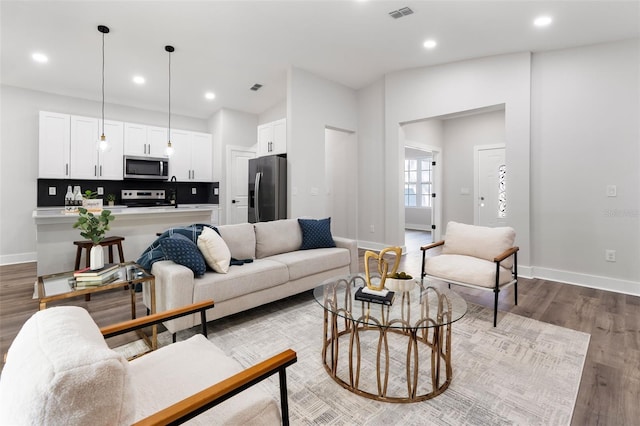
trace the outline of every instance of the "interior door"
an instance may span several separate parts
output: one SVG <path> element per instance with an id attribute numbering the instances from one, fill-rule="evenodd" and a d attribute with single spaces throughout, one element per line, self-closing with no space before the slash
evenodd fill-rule
<path id="1" fill-rule="evenodd" d="M 476 222 L 478 225 L 491 227 L 502 226 L 506 225 L 506 173 L 505 148 L 478 149 L 477 174 L 476 209 Z"/>
<path id="2" fill-rule="evenodd" d="M 248 216 L 248 166 L 249 160 L 255 158 L 255 151 L 238 147 L 236 148 L 231 148 L 229 152 L 229 157 L 227 172 L 229 194 L 227 206 L 227 223 L 231 224 L 246 223 Z"/>

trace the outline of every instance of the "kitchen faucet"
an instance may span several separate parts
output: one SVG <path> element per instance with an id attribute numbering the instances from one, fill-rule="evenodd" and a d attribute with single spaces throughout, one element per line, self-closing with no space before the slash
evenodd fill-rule
<path id="1" fill-rule="evenodd" d="M 173 193 L 174 199 L 174 208 L 178 208 L 178 187 L 177 180 L 176 176 L 172 176 L 170 180 L 171 182 L 175 182 L 174 189 L 174 195 Z"/>

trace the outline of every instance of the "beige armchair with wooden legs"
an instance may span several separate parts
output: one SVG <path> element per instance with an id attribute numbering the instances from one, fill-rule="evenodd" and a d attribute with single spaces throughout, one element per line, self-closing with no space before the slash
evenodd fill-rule
<path id="1" fill-rule="evenodd" d="M 480 289 L 494 292 L 494 328 L 497 323 L 498 299 L 500 291 L 506 287 L 514 285 L 514 301 L 517 306 L 517 253 L 519 248 L 513 245 L 516 237 L 515 230 L 510 227 L 498 227 L 494 228 L 465 224 L 454 222 L 448 222 L 446 230 L 445 239 L 422 247 L 422 280 L 429 278 L 443 281 L 447 283 Z M 434 255 L 427 257 L 427 251 Z M 439 248 L 440 252 L 436 253 Z"/>
<path id="2" fill-rule="evenodd" d="M 108 347 L 104 338 L 134 330 L 184 315 L 205 311 L 213 307 L 213 301 L 208 301 L 99 329 L 84 308 L 67 306 L 52 308 L 37 312 L 26 322 L 10 347 L 0 379 L 0 424 L 132 425 L 178 424 L 191 419 L 193 424 L 288 424 L 286 368 L 297 361 L 296 353 L 288 349 L 245 370 L 200 334 L 181 342 L 168 345 L 129 362 L 120 354 Z M 279 374 L 280 404 L 263 390 L 253 385 L 277 373 Z"/>

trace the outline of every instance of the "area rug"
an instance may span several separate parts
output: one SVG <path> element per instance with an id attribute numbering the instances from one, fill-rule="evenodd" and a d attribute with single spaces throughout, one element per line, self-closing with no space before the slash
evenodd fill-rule
<path id="1" fill-rule="evenodd" d="M 287 348 L 297 351 L 298 362 L 287 369 L 291 425 L 570 425 L 590 338 L 589 334 L 552 325 L 509 313 L 499 313 L 498 327 L 492 327 L 492 310 L 470 303 L 467 315 L 453 325 L 452 338 L 453 379 L 448 389 L 439 396 L 423 402 L 404 404 L 378 402 L 357 395 L 344 389 L 329 377 L 321 362 L 323 311 L 310 294 L 306 293 L 208 324 L 209 339 L 245 367 Z M 259 385 L 279 400 L 277 376 Z M 135 342 L 116 349 L 128 356 L 140 351 L 143 343 Z M 393 381 L 404 381 L 403 374 L 390 374 L 390 386 L 407 386 Z M 178 339 L 183 340 L 198 332 L 198 327 L 178 333 Z M 171 343 L 170 335 L 167 331 L 159 336 L 160 347 Z M 406 346 L 397 349 L 405 354 Z"/>

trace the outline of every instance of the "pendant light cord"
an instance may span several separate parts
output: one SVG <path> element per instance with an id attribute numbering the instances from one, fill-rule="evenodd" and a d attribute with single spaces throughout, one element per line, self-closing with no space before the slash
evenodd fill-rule
<path id="1" fill-rule="evenodd" d="M 102 136 L 104 136 L 104 113 L 105 85 L 105 49 L 104 38 L 105 34 L 103 31 L 102 36 Z"/>
<path id="2" fill-rule="evenodd" d="M 171 52 L 169 52 L 169 70 L 168 89 L 169 87 L 168 94 L 168 102 L 169 104 L 168 109 L 169 113 L 168 122 L 168 140 L 169 142 L 171 138 L 170 134 L 171 128 Z"/>

